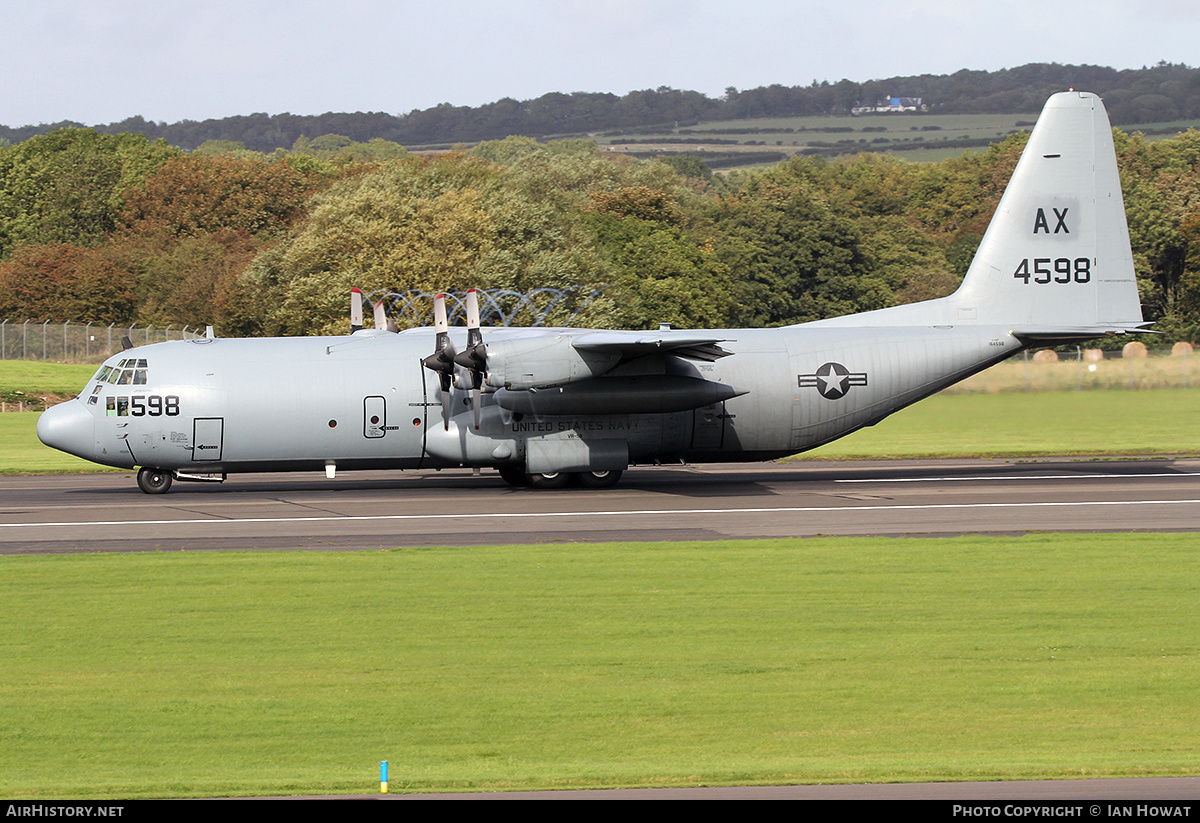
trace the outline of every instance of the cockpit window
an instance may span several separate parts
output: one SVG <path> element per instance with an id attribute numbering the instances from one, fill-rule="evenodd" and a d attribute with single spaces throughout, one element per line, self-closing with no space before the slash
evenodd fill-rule
<path id="1" fill-rule="evenodd" d="M 130 358 L 121 360 L 113 367 L 105 366 L 97 374 L 95 378 L 97 381 L 120 385 L 146 385 L 148 381 L 148 359 L 138 359 Z"/>

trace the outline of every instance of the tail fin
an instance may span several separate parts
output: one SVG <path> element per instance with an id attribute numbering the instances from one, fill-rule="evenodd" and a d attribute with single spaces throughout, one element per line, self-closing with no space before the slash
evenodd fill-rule
<path id="1" fill-rule="evenodd" d="M 1143 324 L 1111 129 L 1104 106 L 1097 95 L 1074 91 L 1055 94 L 1047 101 L 960 289 L 948 297 L 849 317 L 845 326 L 941 323 L 961 325 L 1004 325 L 1024 339 L 1060 339 L 1093 337 L 1108 333 L 1137 331 Z"/>
<path id="2" fill-rule="evenodd" d="M 967 320 L 975 312 L 980 322 L 1000 322 L 1049 330 L 1098 325 L 1121 327 L 1141 325 L 1142 318 L 1111 129 L 1104 105 L 1096 95 L 1073 91 L 1053 95 L 1046 104 L 960 289 L 953 296 L 960 319 Z"/>

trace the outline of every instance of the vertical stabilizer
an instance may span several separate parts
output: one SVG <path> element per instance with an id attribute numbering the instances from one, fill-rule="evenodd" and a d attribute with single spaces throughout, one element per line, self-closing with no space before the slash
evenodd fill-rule
<path id="1" fill-rule="evenodd" d="M 1004 325 L 1026 337 L 1085 336 L 1137 330 L 1142 318 L 1111 128 L 1104 106 L 1095 94 L 1072 91 L 1053 95 L 1046 103 L 960 289 L 948 297 L 823 322 L 818 325 L 862 326 L 927 324 Z"/>
<path id="2" fill-rule="evenodd" d="M 1001 322 L 1024 326 L 1137 325 L 1142 318 L 1111 129 L 1101 98 L 1092 94 L 1072 91 L 1053 95 L 1046 104 L 960 289 L 952 297 L 962 321 L 976 314 L 981 322 Z"/>

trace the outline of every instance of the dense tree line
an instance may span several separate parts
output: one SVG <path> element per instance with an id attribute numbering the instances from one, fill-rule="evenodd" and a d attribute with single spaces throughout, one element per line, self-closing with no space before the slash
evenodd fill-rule
<path id="1" fill-rule="evenodd" d="M 912 163 L 887 155 L 862 154 L 841 160 L 799 156 L 770 169 L 717 175 L 694 157 L 643 160 L 602 152 L 586 139 L 543 143 L 515 136 L 436 156 L 410 156 L 396 144 L 339 137 L 302 142 L 294 151 L 261 155 L 229 142 L 189 154 L 143 136 L 68 128 L 0 150 L 0 317 L 216 325 L 222 335 L 343 333 L 350 287 L 374 290 L 571 287 L 601 292 L 576 323 L 637 329 L 668 322 L 680 327 L 759 326 L 799 322 L 948 294 L 962 278 L 1027 137 L 1016 134 L 987 150 L 936 163 Z M 1147 318 L 1160 321 L 1161 342 L 1200 337 L 1200 131 L 1156 142 L 1117 131 L 1117 145 L 1137 271 Z"/>
<path id="2" fill-rule="evenodd" d="M 872 104 L 891 95 L 921 98 L 938 113 L 1034 113 L 1050 94 L 1072 86 L 1102 95 L 1114 124 L 1127 125 L 1200 117 L 1200 70 L 1167 62 L 1139 69 L 1116 70 L 1105 66 L 1034 64 L 993 72 L 962 70 L 950 75 L 905 76 L 859 82 L 844 79 L 834 83 L 815 80 L 808 86 L 774 85 L 741 91 L 731 87 L 719 98 L 663 87 L 620 95 L 588 92 L 550 93 L 526 102 L 507 98 L 477 107 L 444 105 L 397 115 L 382 112 L 332 113 L 305 115 L 260 113 L 219 119 L 158 123 L 137 116 L 95 128 L 107 134 L 133 133 L 192 151 L 208 141 L 230 141 L 263 153 L 293 146 L 305 136 L 342 135 L 361 144 L 376 139 L 412 146 L 495 140 L 511 135 L 539 137 L 641 129 L 745 118 L 848 114 L 856 104 Z M 0 147 L 65 127 L 79 127 L 78 122 L 38 126 L 0 127 Z"/>

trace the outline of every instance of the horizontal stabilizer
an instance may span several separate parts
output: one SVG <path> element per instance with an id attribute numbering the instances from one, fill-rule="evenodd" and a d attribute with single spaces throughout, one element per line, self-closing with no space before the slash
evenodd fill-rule
<path id="1" fill-rule="evenodd" d="M 1158 333 L 1149 330 L 1150 322 L 1133 324 L 1099 324 L 1068 326 L 1035 326 L 1015 328 L 1010 331 L 1012 335 L 1027 344 L 1044 344 L 1048 341 L 1059 341 L 1066 342 L 1086 340 L 1107 336 L 1148 333 Z"/>

